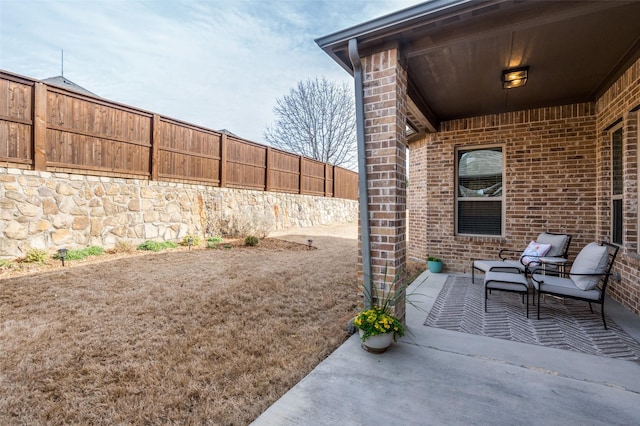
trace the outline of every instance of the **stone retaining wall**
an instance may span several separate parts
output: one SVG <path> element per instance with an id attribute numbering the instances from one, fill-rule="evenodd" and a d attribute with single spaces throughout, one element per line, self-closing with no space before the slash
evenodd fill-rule
<path id="1" fill-rule="evenodd" d="M 189 184 L 45 172 L 0 167 L 0 258 L 8 259 L 24 256 L 29 249 L 81 248 L 94 245 L 110 248 L 123 241 L 135 244 L 148 240 L 179 241 L 189 234 L 203 237 L 232 234 L 265 236 L 272 230 L 332 223 L 344 223 L 358 220 L 358 201 L 293 194 L 230 189 Z"/>

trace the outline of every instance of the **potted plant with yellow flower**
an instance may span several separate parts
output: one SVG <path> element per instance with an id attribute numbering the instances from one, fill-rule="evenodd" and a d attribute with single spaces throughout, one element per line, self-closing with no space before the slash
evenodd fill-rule
<path id="1" fill-rule="evenodd" d="M 388 307 L 384 308 L 378 306 L 374 306 L 369 309 L 361 311 L 355 318 L 353 322 L 355 327 L 358 328 L 363 347 L 368 351 L 374 353 L 382 353 L 387 349 L 396 338 L 404 335 L 404 327 L 401 321 L 397 318 L 389 313 Z"/>
<path id="2" fill-rule="evenodd" d="M 413 305 L 406 297 L 405 291 L 410 283 L 403 284 L 393 290 L 393 284 L 387 283 L 387 268 L 385 265 L 384 279 L 379 288 L 373 282 L 370 288 L 364 286 L 365 307 L 353 320 L 353 326 L 358 329 L 363 348 L 368 351 L 374 353 L 382 353 L 395 341 L 397 337 L 402 337 L 405 332 L 404 324 L 401 320 L 392 314 L 392 307 L 401 301 L 407 301 Z M 397 277 L 392 281 L 397 283 Z M 388 284 L 391 288 L 387 289 Z"/>

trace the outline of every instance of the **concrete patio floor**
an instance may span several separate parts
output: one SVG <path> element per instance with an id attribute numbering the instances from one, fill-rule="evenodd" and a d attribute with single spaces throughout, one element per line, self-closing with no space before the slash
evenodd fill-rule
<path id="1" fill-rule="evenodd" d="M 408 334 L 381 355 L 370 354 L 361 348 L 359 337 L 355 334 L 251 424 L 258 425 L 512 425 L 640 425 L 640 363 L 596 356 L 427 327 L 423 324 L 448 275 L 425 272 L 409 288 L 415 293 L 412 298 L 424 311 L 408 306 L 407 321 Z M 640 319 L 609 299 L 606 303 L 606 313 L 636 340 L 640 340 Z"/>

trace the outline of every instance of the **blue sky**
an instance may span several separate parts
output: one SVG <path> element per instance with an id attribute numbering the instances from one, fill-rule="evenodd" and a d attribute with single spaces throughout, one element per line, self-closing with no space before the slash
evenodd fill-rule
<path id="1" fill-rule="evenodd" d="M 227 129 L 244 138 L 262 143 L 264 128 L 276 121 L 272 111 L 277 98 L 284 95 L 301 80 L 318 77 L 352 85 L 351 77 L 315 44 L 314 39 L 419 3 L 419 0 L 140 0 L 0 0 L 0 69 L 38 79 L 61 75 L 61 50 L 64 50 L 64 77 L 107 99 L 213 129 Z"/>

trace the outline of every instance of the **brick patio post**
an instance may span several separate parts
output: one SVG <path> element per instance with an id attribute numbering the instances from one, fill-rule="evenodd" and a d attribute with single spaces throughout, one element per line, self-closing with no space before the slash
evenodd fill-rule
<path id="1" fill-rule="evenodd" d="M 367 186 L 373 283 L 377 290 L 401 287 L 405 283 L 402 274 L 406 264 L 406 106 L 407 81 L 406 71 L 399 62 L 399 51 L 396 47 L 385 51 L 375 53 L 361 58 L 363 70 L 363 92 L 365 138 L 367 169 Z M 394 306 L 394 314 L 404 321 L 405 315 L 405 302 Z"/>

